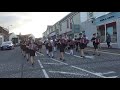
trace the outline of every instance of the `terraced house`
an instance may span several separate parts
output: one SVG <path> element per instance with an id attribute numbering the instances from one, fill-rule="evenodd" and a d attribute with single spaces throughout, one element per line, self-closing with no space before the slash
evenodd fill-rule
<path id="1" fill-rule="evenodd" d="M 59 21 L 58 20 L 59 24 L 57 24 L 59 28 L 58 29 L 55 29 L 55 25 L 51 26 L 52 28 L 53 26 L 53 31 L 49 33 L 45 34 L 48 35 L 51 37 L 55 35 L 60 36 L 62 36 L 68 38 L 77 38 L 79 37 L 79 33 L 81 32 L 86 34 L 89 40 L 91 40 L 93 33 L 99 33 L 101 37 L 101 46 L 103 47 L 107 47 L 106 42 L 106 33 L 109 33 L 111 36 L 112 42 L 111 44 L 113 48 L 120 48 L 120 35 L 119 31 L 120 27 L 120 12 L 72 12 L 66 16 Z M 93 46 L 91 41 L 88 45 L 89 46 Z M 56 31 L 57 30 L 57 33 L 51 34 Z"/>
<path id="2" fill-rule="evenodd" d="M 7 41 L 9 36 L 9 30 L 8 30 L 5 28 L 0 26 L 0 44 L 1 46 L 2 42 Z"/>

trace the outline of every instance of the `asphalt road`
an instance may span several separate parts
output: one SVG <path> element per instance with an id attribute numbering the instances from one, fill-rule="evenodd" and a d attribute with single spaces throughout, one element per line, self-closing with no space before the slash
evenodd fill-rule
<path id="1" fill-rule="evenodd" d="M 87 53 L 86 58 L 82 58 L 80 57 L 78 52 L 75 52 L 74 55 L 70 55 L 69 52 L 70 51 L 66 51 L 65 57 L 65 61 L 64 62 L 59 60 L 59 51 L 55 52 L 54 53 L 55 58 L 50 58 L 46 55 L 45 50 L 45 49 L 42 50 L 42 54 L 41 55 L 38 51 L 37 54 L 37 56 L 35 58 L 35 65 L 36 66 L 32 67 L 31 63 L 26 61 L 26 58 L 23 57 L 20 51 L 20 49 L 21 48 L 17 47 L 13 50 L 0 51 L 0 78 L 119 78 L 120 76 L 120 53 L 114 50 L 111 52 L 110 50 L 104 51 L 100 50 L 101 56 L 94 56 L 92 55 L 93 53 L 92 49 L 87 49 L 88 55 Z"/>

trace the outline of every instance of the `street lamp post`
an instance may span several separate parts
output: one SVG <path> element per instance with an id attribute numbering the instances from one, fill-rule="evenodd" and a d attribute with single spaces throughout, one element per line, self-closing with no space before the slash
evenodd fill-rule
<path id="1" fill-rule="evenodd" d="M 11 31 L 9 29 L 11 28 L 9 27 L 13 25 L 9 25 L 8 27 L 8 31 Z"/>

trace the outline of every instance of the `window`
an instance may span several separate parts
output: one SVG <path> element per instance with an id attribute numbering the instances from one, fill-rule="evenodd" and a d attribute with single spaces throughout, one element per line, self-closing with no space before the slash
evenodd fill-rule
<path id="1" fill-rule="evenodd" d="M 72 17 L 70 20 L 70 29 L 72 29 Z"/>
<path id="2" fill-rule="evenodd" d="M 107 33 L 110 34 L 111 38 L 111 42 L 114 43 L 118 42 L 117 41 L 117 33 L 116 26 L 116 22 L 111 22 L 113 23 L 106 24 L 106 35 Z"/>
<path id="3" fill-rule="evenodd" d="M 60 24 L 60 31 L 62 31 L 62 24 Z"/>
<path id="4" fill-rule="evenodd" d="M 67 18 L 67 28 L 69 28 L 69 20 Z"/>
<path id="5" fill-rule="evenodd" d="M 116 43 L 117 42 L 117 30 L 116 30 L 116 22 L 108 23 L 108 24 L 106 24 L 106 29 L 105 29 L 105 25 L 102 25 L 97 27 L 97 31 L 101 37 L 100 37 L 101 38 L 101 42 L 104 43 L 106 42 L 106 35 L 107 33 L 110 34 L 111 37 L 111 41 L 112 43 Z M 105 31 L 106 30 L 106 31 Z"/>
<path id="6" fill-rule="evenodd" d="M 101 37 L 100 36 L 101 40 L 101 43 L 105 42 L 105 25 L 100 25 L 102 26 L 98 26 L 97 31 Z"/>

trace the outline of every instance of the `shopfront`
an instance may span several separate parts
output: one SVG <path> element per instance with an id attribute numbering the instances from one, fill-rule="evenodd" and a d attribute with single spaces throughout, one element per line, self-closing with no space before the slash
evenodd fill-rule
<path id="1" fill-rule="evenodd" d="M 117 35 L 116 22 L 112 22 L 110 23 L 105 24 L 98 26 L 97 27 L 97 31 L 101 37 L 101 42 L 104 43 L 106 42 L 106 37 L 108 33 L 111 37 L 111 42 L 113 43 L 117 43 Z"/>
<path id="2" fill-rule="evenodd" d="M 120 28 L 119 26 L 120 24 L 119 20 L 120 22 L 120 12 L 112 12 L 108 14 L 107 14 L 96 19 L 95 21 L 97 29 L 97 31 L 101 37 L 101 44 L 102 42 L 103 46 L 106 46 L 106 37 L 108 33 L 111 37 L 111 45 L 116 48 L 120 48 L 120 41 L 119 43 L 120 37 L 119 39 L 120 33 L 119 35 L 120 31 L 119 32 Z"/>

